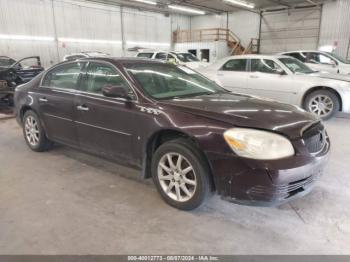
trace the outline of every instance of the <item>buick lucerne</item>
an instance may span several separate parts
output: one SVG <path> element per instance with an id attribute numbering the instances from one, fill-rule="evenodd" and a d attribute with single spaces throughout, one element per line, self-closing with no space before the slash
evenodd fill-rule
<path id="1" fill-rule="evenodd" d="M 330 144 L 329 138 L 322 123 L 318 118 L 296 106 L 260 99 L 246 95 L 231 93 L 189 68 L 152 60 L 119 58 L 90 58 L 58 64 L 28 83 L 16 89 L 15 100 L 17 119 L 21 125 L 26 143 L 34 151 L 49 150 L 54 142 L 74 147 L 140 170 L 144 178 L 152 178 L 162 198 L 170 205 L 183 210 L 191 210 L 202 204 L 211 193 L 216 192 L 224 198 L 233 202 L 252 205 L 276 205 L 310 192 L 328 159 Z"/>

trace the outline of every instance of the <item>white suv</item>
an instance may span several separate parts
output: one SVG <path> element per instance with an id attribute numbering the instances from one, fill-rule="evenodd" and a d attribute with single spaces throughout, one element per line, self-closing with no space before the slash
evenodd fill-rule
<path id="1" fill-rule="evenodd" d="M 194 55 L 190 53 L 184 52 L 178 52 L 156 51 L 150 51 L 146 50 L 144 51 L 140 51 L 137 55 L 137 57 L 141 58 L 145 58 L 163 60 L 176 63 L 176 64 L 185 65 L 193 69 L 196 69 L 201 67 L 205 67 L 209 65 L 209 63 L 205 61 L 201 61 Z"/>
<path id="2" fill-rule="evenodd" d="M 296 58 L 306 64 L 314 70 L 327 72 L 331 73 L 350 74 L 350 61 L 340 57 L 334 53 L 322 51 L 292 51 L 288 52 L 280 53 L 283 55 L 287 55 Z"/>

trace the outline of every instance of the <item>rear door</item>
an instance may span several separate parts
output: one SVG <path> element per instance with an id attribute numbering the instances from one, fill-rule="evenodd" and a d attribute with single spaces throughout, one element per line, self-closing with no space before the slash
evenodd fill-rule
<path id="1" fill-rule="evenodd" d="M 121 162 L 130 162 L 134 155 L 133 144 L 136 138 L 135 133 L 136 126 L 134 117 L 137 110 L 135 105 L 136 101 L 117 98 L 105 97 L 102 93 L 102 88 L 106 86 L 123 86 L 132 98 L 136 98 L 132 90 L 127 82 L 117 68 L 113 64 L 102 62 L 88 62 L 87 70 L 82 79 L 77 96 L 76 104 L 74 109 L 77 113 L 77 130 L 80 146 L 87 150 L 101 155 L 110 158 L 116 159 Z"/>
<path id="2" fill-rule="evenodd" d="M 14 70 L 15 68 L 16 73 L 20 79 L 19 83 L 25 83 L 29 81 L 35 77 L 37 75 L 45 69 L 41 66 L 41 63 L 39 57 L 29 57 L 18 61 L 18 62 L 13 65 Z"/>
<path id="3" fill-rule="evenodd" d="M 45 75 L 41 85 L 36 95 L 38 100 L 40 116 L 44 123 L 46 132 L 50 139 L 67 144 L 74 145 L 78 145 L 78 143 L 74 121 L 76 116 L 76 112 L 74 108 L 75 93 L 84 63 L 71 62 L 67 64 L 61 65 L 54 68 Z"/>
<path id="4" fill-rule="evenodd" d="M 293 80 L 293 76 L 288 74 L 281 66 L 271 59 L 266 59 L 259 58 L 255 59 L 250 59 L 250 71 L 248 79 L 248 85 L 247 89 L 249 94 L 255 95 L 276 100 L 279 101 L 289 103 L 294 103 L 296 98 L 295 84 Z M 285 72 L 282 75 L 281 72 Z"/>
<path id="5" fill-rule="evenodd" d="M 247 83 L 249 72 L 247 72 L 247 59 L 232 59 L 228 61 L 217 71 L 217 78 L 216 78 L 223 87 L 234 92 L 242 93 L 246 93 L 247 89 Z"/>

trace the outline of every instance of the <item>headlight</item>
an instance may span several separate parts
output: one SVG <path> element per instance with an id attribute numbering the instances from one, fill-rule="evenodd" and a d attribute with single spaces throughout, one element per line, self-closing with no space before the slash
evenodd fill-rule
<path id="1" fill-rule="evenodd" d="M 289 140 L 281 135 L 270 132 L 244 128 L 233 128 L 228 130 L 224 133 L 224 137 L 226 141 L 234 152 L 238 155 L 244 157 L 253 159 L 266 160 L 278 159 L 285 158 L 291 156 L 295 154 L 294 148 Z"/>

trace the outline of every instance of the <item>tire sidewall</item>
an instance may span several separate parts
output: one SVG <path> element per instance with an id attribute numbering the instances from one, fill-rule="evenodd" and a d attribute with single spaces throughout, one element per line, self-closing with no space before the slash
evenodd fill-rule
<path id="1" fill-rule="evenodd" d="M 331 113 L 324 117 L 320 117 L 321 119 L 326 120 L 332 118 L 340 109 L 340 104 L 339 99 L 337 96 L 337 95 L 330 91 L 326 90 L 318 90 L 311 93 L 306 97 L 304 105 L 304 109 L 309 112 L 317 116 L 319 116 L 310 111 L 309 110 L 309 104 L 312 99 L 313 98 L 318 95 L 324 95 L 328 97 L 332 100 L 333 104 L 333 110 Z"/>
<path id="2" fill-rule="evenodd" d="M 175 141 L 168 142 L 162 145 L 158 148 L 153 156 L 152 163 L 152 177 L 158 191 L 161 195 L 165 202 L 174 207 L 183 210 L 190 210 L 194 209 L 198 207 L 203 203 L 210 191 L 209 176 L 208 170 L 206 163 L 197 151 L 197 150 L 190 146 L 184 143 L 180 140 L 173 140 Z M 189 161 L 193 168 L 196 175 L 197 184 L 195 193 L 192 198 L 185 202 L 179 202 L 172 199 L 165 193 L 160 184 L 158 177 L 158 164 L 160 160 L 165 154 L 171 152 L 178 153 L 182 155 Z"/>
<path id="3" fill-rule="evenodd" d="M 34 151 L 43 151 L 46 145 L 47 141 L 45 133 L 40 121 L 40 120 L 36 113 L 30 110 L 25 113 L 23 117 L 23 134 L 26 142 L 30 149 L 31 149 Z M 33 117 L 36 121 L 38 125 L 39 135 L 39 142 L 34 146 L 30 144 L 27 138 L 25 130 L 25 125 L 26 121 L 29 116 Z"/>

